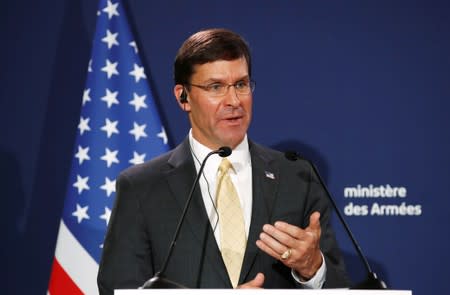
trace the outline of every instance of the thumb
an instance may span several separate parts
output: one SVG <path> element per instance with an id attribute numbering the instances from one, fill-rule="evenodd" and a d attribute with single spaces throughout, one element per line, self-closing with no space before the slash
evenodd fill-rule
<path id="1" fill-rule="evenodd" d="M 320 212 L 316 211 L 312 213 L 310 217 L 308 229 L 309 228 L 313 230 L 320 230 Z"/>
<path id="2" fill-rule="evenodd" d="M 263 273 L 258 273 L 253 280 L 254 284 L 254 286 L 261 287 L 262 287 L 264 283 L 265 277 Z"/>
<path id="3" fill-rule="evenodd" d="M 263 273 L 258 273 L 253 280 L 250 281 L 241 285 L 237 286 L 238 289 L 246 289 L 253 288 L 251 289 L 258 288 L 262 288 L 264 281 L 265 278 Z"/>

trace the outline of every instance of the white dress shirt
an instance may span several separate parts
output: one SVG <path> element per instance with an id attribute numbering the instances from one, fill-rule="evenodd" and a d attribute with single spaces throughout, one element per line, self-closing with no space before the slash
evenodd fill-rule
<path id="1" fill-rule="evenodd" d="M 233 150 L 231 155 L 227 157 L 233 166 L 229 171 L 231 179 L 237 191 L 243 211 L 245 225 L 246 237 L 248 239 L 252 210 L 252 178 L 251 159 L 247 137 L 246 135 L 242 142 Z M 213 228 L 216 241 L 220 250 L 220 230 L 217 209 L 216 211 L 215 200 L 218 168 L 222 159 L 223 158 L 216 154 L 210 157 L 206 163 L 201 177 L 199 181 L 202 197 L 208 217 Z M 192 130 L 189 131 L 189 140 L 191 152 L 197 172 L 199 171 L 201 164 L 208 153 L 213 150 L 205 146 L 192 137 Z M 292 270 L 292 277 L 305 288 L 321 288 L 325 280 L 326 270 L 325 261 L 322 254 L 323 263 L 313 278 L 307 281 L 302 280 L 296 272 Z"/>

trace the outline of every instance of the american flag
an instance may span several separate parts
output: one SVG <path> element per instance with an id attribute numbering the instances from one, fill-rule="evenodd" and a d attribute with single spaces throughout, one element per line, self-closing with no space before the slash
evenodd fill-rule
<path id="1" fill-rule="evenodd" d="M 124 10 L 120 1 L 100 0 L 97 23 L 91 58 L 89 62 L 86 86 L 82 98 L 81 112 L 70 175 L 67 189 L 64 209 L 60 225 L 48 293 L 53 294 L 98 294 L 96 280 L 103 242 L 115 197 L 115 179 L 119 172 L 129 166 L 141 163 L 168 150 L 168 139 L 160 120 L 144 69 L 138 55 L 138 49 L 129 27 Z"/>

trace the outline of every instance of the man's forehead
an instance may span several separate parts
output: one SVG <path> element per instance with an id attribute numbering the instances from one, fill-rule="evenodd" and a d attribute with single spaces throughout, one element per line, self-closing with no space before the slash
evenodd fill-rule
<path id="1" fill-rule="evenodd" d="M 191 78 L 195 76 L 200 78 L 207 79 L 214 79 L 218 80 L 230 78 L 231 75 L 234 78 L 245 78 L 249 76 L 247 62 L 244 57 L 232 60 L 218 60 L 202 64 L 198 64 L 193 66 L 193 72 Z"/>

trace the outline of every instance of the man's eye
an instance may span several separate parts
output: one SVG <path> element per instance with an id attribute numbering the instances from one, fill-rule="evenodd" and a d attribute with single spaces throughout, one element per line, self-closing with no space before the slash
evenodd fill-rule
<path id="1" fill-rule="evenodd" d="M 244 81 L 239 81 L 235 84 L 235 88 L 240 89 L 244 89 L 248 87 L 248 82 Z"/>
<path id="2" fill-rule="evenodd" d="M 223 85 L 219 83 L 215 83 L 208 85 L 208 90 L 213 91 L 220 91 L 223 87 Z"/>

